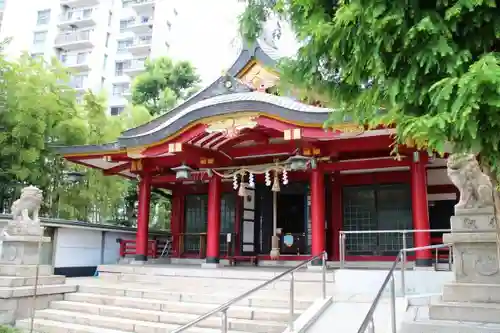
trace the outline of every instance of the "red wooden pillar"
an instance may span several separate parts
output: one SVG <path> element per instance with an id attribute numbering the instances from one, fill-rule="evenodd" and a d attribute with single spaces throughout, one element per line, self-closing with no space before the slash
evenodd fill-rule
<path id="1" fill-rule="evenodd" d="M 137 227 L 136 240 L 136 255 L 135 260 L 140 261 L 147 261 L 148 251 L 148 237 L 149 215 L 150 205 L 151 183 L 151 174 L 146 174 L 141 176 L 139 184 L 138 205 Z"/>
<path id="2" fill-rule="evenodd" d="M 311 173 L 310 187 L 311 195 L 311 229 L 312 255 L 315 256 L 321 254 L 325 249 L 325 186 L 324 175 L 322 171 L 318 169 L 313 169 Z M 311 263 L 314 265 L 321 265 L 323 260 L 316 260 Z"/>
<path id="3" fill-rule="evenodd" d="M 427 155 L 420 152 L 415 152 L 413 155 L 413 162 L 411 166 L 411 180 L 412 202 L 412 206 L 413 228 L 416 230 L 429 230 L 430 228 L 428 209 L 427 190 L 427 176 L 426 172 Z M 414 235 L 414 247 L 422 247 L 431 245 L 431 241 L 430 232 L 416 232 Z M 417 266 L 431 266 L 432 262 L 430 249 L 415 252 Z"/>
<path id="4" fill-rule="evenodd" d="M 221 180 L 219 176 L 213 175 L 209 182 L 208 191 L 208 207 L 207 240 L 206 263 L 216 264 L 219 263 L 220 249 L 220 228 L 221 230 L 220 221 L 221 197 L 222 195 Z"/>

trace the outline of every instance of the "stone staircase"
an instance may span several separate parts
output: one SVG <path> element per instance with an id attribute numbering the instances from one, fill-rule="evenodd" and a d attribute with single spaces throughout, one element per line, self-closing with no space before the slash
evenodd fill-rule
<path id="1" fill-rule="evenodd" d="M 255 270 L 235 269 L 211 270 L 196 268 L 180 268 L 125 265 L 121 266 L 116 265 L 101 268 L 100 278 L 75 279 L 69 282 L 78 285 L 78 292 L 64 295 L 64 299 L 52 301 L 47 309 L 36 311 L 34 326 L 36 332 L 53 333 L 112 333 L 169 332 L 248 290 L 280 273 L 275 271 L 262 272 Z M 228 324 L 230 332 L 282 333 L 286 328 L 289 315 L 289 281 L 280 281 L 237 303 L 228 310 Z M 304 312 L 321 294 L 321 272 L 297 272 L 295 280 L 295 318 Z M 186 332 L 220 332 L 220 316 L 214 316 L 205 320 Z M 17 320 L 16 327 L 26 331 L 30 325 L 29 319 Z M 329 291 L 333 288 L 333 273 L 328 273 Z"/>

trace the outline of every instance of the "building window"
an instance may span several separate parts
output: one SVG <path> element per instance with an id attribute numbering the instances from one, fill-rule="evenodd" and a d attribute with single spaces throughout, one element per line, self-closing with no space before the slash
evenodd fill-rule
<path id="1" fill-rule="evenodd" d="M 84 88 L 84 85 L 88 77 L 87 75 L 78 75 L 72 77 L 70 82 L 70 86 L 75 89 L 80 89 Z"/>
<path id="2" fill-rule="evenodd" d="M 42 53 L 32 53 L 31 56 L 33 59 L 38 59 L 43 58 L 44 54 Z"/>
<path id="3" fill-rule="evenodd" d="M 129 40 L 120 41 L 118 42 L 117 51 L 118 52 L 125 52 L 129 46 L 133 45 L 133 40 L 131 39 L 127 39 Z"/>
<path id="4" fill-rule="evenodd" d="M 37 25 L 45 25 L 49 23 L 50 21 L 50 13 L 51 13 L 50 9 L 45 9 L 47 10 L 38 11 L 37 16 Z"/>
<path id="5" fill-rule="evenodd" d="M 116 116 L 120 114 L 124 111 L 124 107 L 111 107 L 111 111 L 110 112 L 112 116 Z"/>
<path id="6" fill-rule="evenodd" d="M 33 44 L 36 45 L 41 45 L 45 43 L 47 35 L 47 31 L 42 31 L 44 32 L 35 32 L 34 35 Z"/>
<path id="7" fill-rule="evenodd" d="M 81 64 L 85 62 L 88 54 L 88 52 L 81 52 L 77 54 L 77 64 Z"/>
<path id="8" fill-rule="evenodd" d="M 129 91 L 129 85 L 128 83 L 125 83 L 121 84 L 113 84 L 112 92 L 113 96 L 121 96 Z"/>
<path id="9" fill-rule="evenodd" d="M 381 184 L 379 185 L 345 186 L 343 190 L 343 230 L 352 231 L 393 230 L 413 230 L 411 204 L 411 193 L 409 184 Z M 396 254 L 402 247 L 402 235 L 398 233 L 361 233 L 346 236 L 346 250 L 349 255 L 366 255 L 391 256 Z M 406 247 L 413 247 L 413 235 L 409 232 L 406 236 Z"/>

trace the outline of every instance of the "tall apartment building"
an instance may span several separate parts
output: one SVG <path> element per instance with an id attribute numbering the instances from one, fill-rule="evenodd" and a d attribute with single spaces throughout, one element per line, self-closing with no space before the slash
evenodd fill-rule
<path id="1" fill-rule="evenodd" d="M 72 70 L 71 86 L 79 92 L 79 99 L 88 88 L 96 92 L 103 90 L 109 94 L 108 101 L 111 115 L 117 115 L 124 109 L 130 96 L 130 89 L 133 78 L 144 70 L 144 60 L 167 54 L 169 47 L 168 42 L 177 13 L 171 1 L 165 0 L 6 0 L 0 0 L 0 4 L 5 2 L 0 29 L 0 39 L 12 38 L 6 50 L 7 55 L 17 56 L 24 51 L 48 59 L 56 57 L 65 65 Z"/>

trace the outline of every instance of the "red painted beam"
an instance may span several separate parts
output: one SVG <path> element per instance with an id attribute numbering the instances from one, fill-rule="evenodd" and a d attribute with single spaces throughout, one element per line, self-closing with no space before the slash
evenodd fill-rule
<path id="1" fill-rule="evenodd" d="M 301 135 L 303 138 L 326 139 L 334 139 L 339 137 L 342 132 L 338 131 L 326 131 L 321 127 L 311 127 L 299 126 L 292 124 L 287 123 L 276 119 L 268 118 L 264 116 L 261 116 L 256 119 L 258 125 L 268 128 L 277 130 L 282 132 L 288 129 L 297 128 L 301 128 Z"/>
<path id="2" fill-rule="evenodd" d="M 340 171 L 355 170 L 372 169 L 376 169 L 398 167 L 408 167 L 411 165 L 411 161 L 406 159 L 399 161 L 392 159 L 376 159 L 372 160 L 345 161 L 338 162 L 325 164 L 321 164 L 321 168 L 326 171 Z"/>
<path id="3" fill-rule="evenodd" d="M 300 143 L 293 141 L 279 144 L 270 144 L 250 146 L 249 147 L 233 148 L 226 149 L 225 152 L 229 155 L 234 159 L 263 155 L 291 154 L 293 154 L 296 149 L 301 147 Z"/>
<path id="4" fill-rule="evenodd" d="M 184 143 L 197 136 L 205 132 L 207 125 L 203 124 L 198 124 L 176 136 L 162 143 L 145 149 L 142 153 L 145 156 L 150 156 L 148 157 L 157 156 L 168 152 L 168 148 L 170 143 Z"/>

